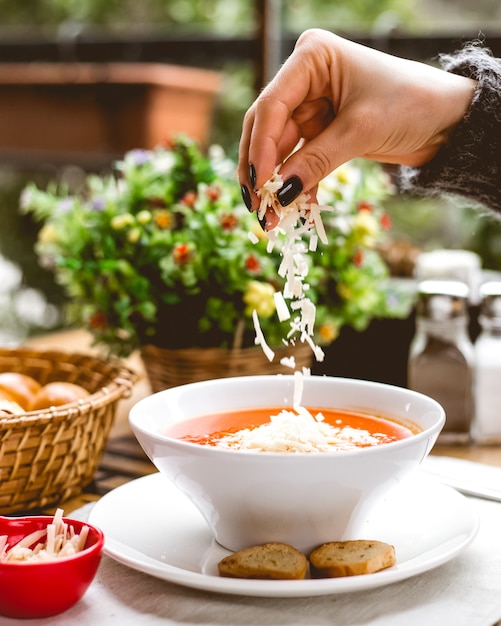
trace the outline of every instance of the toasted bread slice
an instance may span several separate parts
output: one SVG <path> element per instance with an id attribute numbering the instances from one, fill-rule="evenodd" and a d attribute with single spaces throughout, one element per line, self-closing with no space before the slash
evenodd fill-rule
<path id="1" fill-rule="evenodd" d="M 311 575 L 315 578 L 328 578 L 369 574 L 395 565 L 396 559 L 394 546 L 383 542 L 372 540 L 350 540 L 348 541 L 328 542 L 313 551 L 309 556 Z"/>
<path id="2" fill-rule="evenodd" d="M 218 564 L 219 574 L 224 577 L 256 579 L 305 579 L 308 563 L 305 555 L 291 545 L 276 542 L 272 542 L 240 550 L 222 559 Z"/>

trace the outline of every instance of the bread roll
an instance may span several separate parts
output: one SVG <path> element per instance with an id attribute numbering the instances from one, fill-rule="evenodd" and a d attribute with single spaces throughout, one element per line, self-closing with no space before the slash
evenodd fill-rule
<path id="1" fill-rule="evenodd" d="M 17 403 L 26 410 L 41 387 L 41 384 L 31 376 L 25 374 L 14 372 L 0 372 L 0 390 L 7 393 L 12 397 L 13 401 Z"/>
<path id="2" fill-rule="evenodd" d="M 369 574 L 392 566 L 396 564 L 395 550 L 392 545 L 380 541 L 370 540 L 351 540 L 325 543 L 311 553 L 309 557 L 311 574 L 313 578 L 328 578 Z"/>
<path id="3" fill-rule="evenodd" d="M 23 414 L 26 412 L 19 404 L 14 401 L 3 398 L 0 398 L 0 418 L 10 417 Z"/>
<path id="4" fill-rule="evenodd" d="M 307 571 L 307 560 L 304 554 L 292 546 L 287 544 L 272 542 L 244 549 L 226 557 L 218 563 L 219 574 L 224 577 L 255 579 L 304 579 Z"/>
<path id="5" fill-rule="evenodd" d="M 82 387 L 76 384 L 68 382 L 52 382 L 43 386 L 34 397 L 29 406 L 29 411 L 43 410 L 52 407 L 62 406 L 66 404 L 73 403 L 90 395 L 88 391 Z"/>

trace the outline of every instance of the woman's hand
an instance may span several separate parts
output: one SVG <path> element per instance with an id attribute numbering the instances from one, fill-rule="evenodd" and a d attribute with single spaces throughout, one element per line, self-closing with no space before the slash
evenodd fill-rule
<path id="1" fill-rule="evenodd" d="M 238 170 L 244 199 L 250 211 L 258 208 L 259 202 L 254 192 L 270 178 L 277 164 L 285 184 L 277 195 L 284 207 L 303 191 L 308 191 L 314 199 L 317 183 L 342 163 L 356 157 L 363 157 L 381 162 L 415 166 L 421 166 L 432 158 L 467 111 L 472 100 L 476 84 L 473 80 L 450 73 L 426 64 L 395 57 L 341 38 L 329 32 L 316 29 L 307 31 L 301 35 L 292 54 L 245 115 L 240 145 Z"/>

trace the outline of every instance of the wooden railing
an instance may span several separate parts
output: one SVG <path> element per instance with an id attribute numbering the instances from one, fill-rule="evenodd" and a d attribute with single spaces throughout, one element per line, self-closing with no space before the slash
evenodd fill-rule
<path id="1" fill-rule="evenodd" d="M 183 35 L 178 36 L 174 34 L 163 37 L 117 37 L 88 34 L 72 38 L 47 39 L 42 36 L 11 40 L 4 36 L 0 37 L 0 62 L 28 62 L 39 60 L 54 62 L 108 62 L 113 61 L 136 62 L 163 62 L 218 69 L 227 61 L 248 62 L 254 64 L 256 89 L 263 85 L 263 52 L 265 43 L 259 31 L 254 37 L 226 38 L 219 36 Z M 399 33 L 361 36 L 339 33 L 361 43 L 396 55 L 419 60 L 431 60 L 442 52 L 450 52 L 460 47 L 462 42 L 479 37 L 479 32 L 473 29 L 469 32 L 423 35 L 407 35 Z M 495 55 L 501 57 L 501 33 L 487 33 L 482 36 Z M 297 34 L 285 34 L 281 42 L 281 56 L 284 60 L 291 51 L 297 38 Z"/>

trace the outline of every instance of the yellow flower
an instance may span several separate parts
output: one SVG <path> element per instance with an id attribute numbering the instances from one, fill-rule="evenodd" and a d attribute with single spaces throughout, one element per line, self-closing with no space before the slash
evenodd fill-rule
<path id="1" fill-rule="evenodd" d="M 341 298 L 347 301 L 351 299 L 352 297 L 352 291 L 349 286 L 345 283 L 338 283 L 337 287 L 337 291 L 338 293 Z"/>
<path id="2" fill-rule="evenodd" d="M 367 247 L 374 247 L 376 243 L 376 239 L 379 232 L 379 224 L 377 218 L 371 213 L 367 211 L 360 211 L 355 215 L 353 223 L 353 230 L 355 242 L 359 245 Z"/>
<path id="3" fill-rule="evenodd" d="M 129 230 L 127 234 L 127 241 L 130 243 L 137 243 L 139 240 L 141 236 L 141 231 L 140 229 L 136 227 Z"/>
<path id="4" fill-rule="evenodd" d="M 320 325 L 318 329 L 318 333 L 321 344 L 329 344 L 335 340 L 339 334 L 339 329 L 337 325 L 330 321 L 329 321 Z"/>
<path id="5" fill-rule="evenodd" d="M 164 210 L 160 210 L 155 212 L 155 223 L 158 228 L 163 229 L 167 229 L 171 227 L 172 223 L 172 216 L 168 211 Z"/>
<path id="6" fill-rule="evenodd" d="M 351 168 L 346 164 L 345 164 L 338 167 L 333 173 L 333 177 L 341 184 L 345 185 L 349 184 L 352 180 L 352 175 Z"/>
<path id="7" fill-rule="evenodd" d="M 138 223 L 143 225 L 149 223 L 152 219 L 152 215 L 150 211 L 146 210 L 142 210 L 137 214 L 136 218 Z"/>
<path id="8" fill-rule="evenodd" d="M 115 230 L 120 230 L 129 226 L 134 223 L 134 216 L 129 213 L 126 213 L 114 216 L 111 221 L 111 227 Z"/>
<path id="9" fill-rule="evenodd" d="M 275 307 L 274 294 L 275 290 L 271 284 L 257 281 L 249 281 L 247 284 L 246 290 L 243 296 L 243 300 L 246 305 L 245 314 L 251 317 L 253 312 L 255 309 L 259 317 L 268 318 L 275 312 Z"/>
<path id="10" fill-rule="evenodd" d="M 57 235 L 57 231 L 53 224 L 47 223 L 41 229 L 39 233 L 38 238 L 39 242 L 43 244 L 47 244 L 56 243 L 58 239 Z"/>

